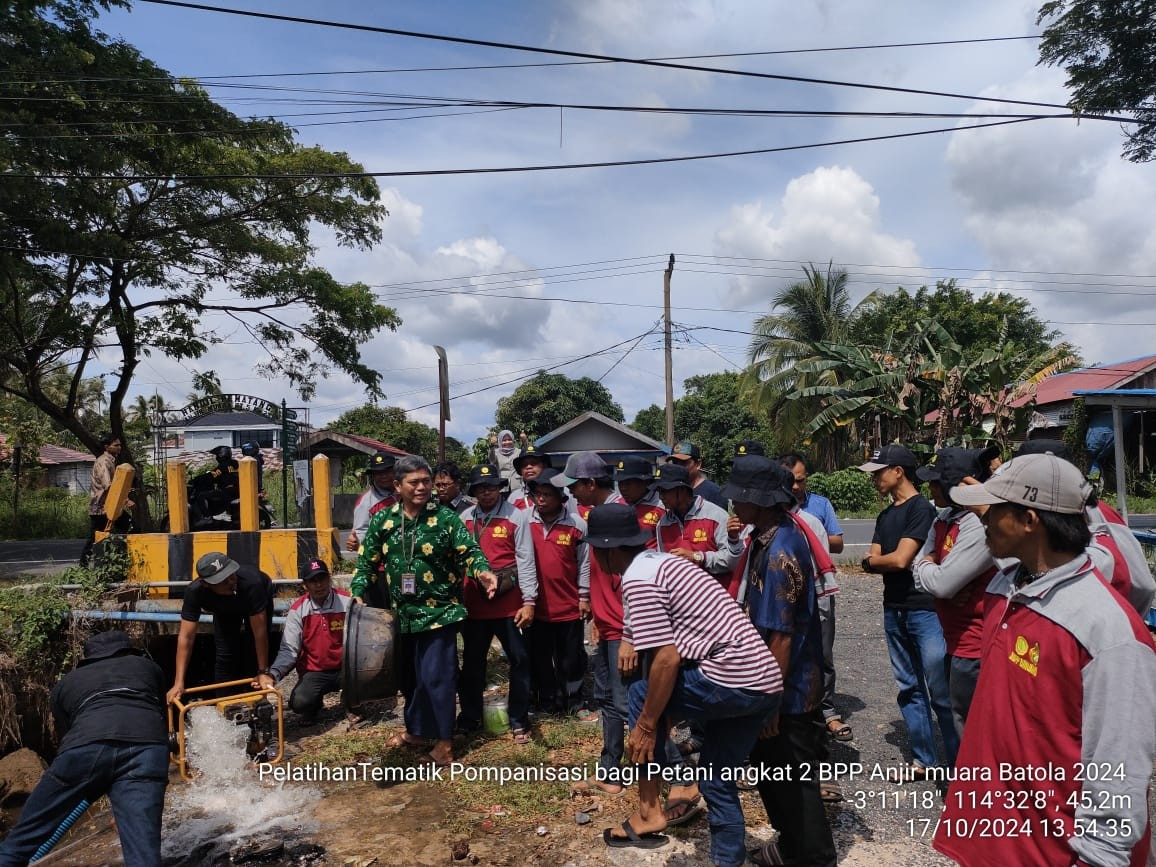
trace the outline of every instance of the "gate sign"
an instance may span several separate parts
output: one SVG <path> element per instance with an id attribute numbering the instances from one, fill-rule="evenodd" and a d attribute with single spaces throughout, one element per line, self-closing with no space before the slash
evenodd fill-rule
<path id="1" fill-rule="evenodd" d="M 161 410 L 165 426 L 180 426 L 212 413 L 225 413 L 243 411 L 253 412 L 275 421 L 282 419 L 282 408 L 277 404 L 257 396 L 240 394 L 219 394 L 204 397 L 194 401 L 182 409 L 172 410 Z M 297 417 L 296 411 L 286 410 L 283 417 L 292 419 Z"/>

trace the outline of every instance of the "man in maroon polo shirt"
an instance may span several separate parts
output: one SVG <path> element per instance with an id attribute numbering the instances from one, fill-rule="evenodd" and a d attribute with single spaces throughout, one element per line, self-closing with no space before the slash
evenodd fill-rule
<path id="1" fill-rule="evenodd" d="M 949 495 L 959 506 L 988 506 L 982 520 L 992 556 L 1019 560 L 996 575 L 987 589 L 980 675 L 934 846 L 966 867 L 997 865 L 1081 865 L 1142 867 L 1149 849 L 1148 787 L 1156 751 L 1156 652 L 1141 618 L 1101 578 L 1085 550 L 1092 537 L 1083 513 L 1091 490 L 1077 468 L 1052 454 L 1018 456 L 984 484 L 954 486 Z"/>

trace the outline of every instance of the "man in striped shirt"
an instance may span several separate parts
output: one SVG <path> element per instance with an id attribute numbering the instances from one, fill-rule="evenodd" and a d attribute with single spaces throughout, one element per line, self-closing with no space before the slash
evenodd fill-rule
<path id="1" fill-rule="evenodd" d="M 618 829 L 605 829 L 603 837 L 606 846 L 655 848 L 669 841 L 661 832 L 667 825 L 660 795 L 662 777 L 652 772 L 666 763 L 667 716 L 701 720 L 706 735 L 696 776 L 710 812 L 712 861 L 719 865 L 739 865 L 745 862 L 744 819 L 735 782 L 765 720 L 775 712 L 784 687 L 777 662 L 749 620 L 717 581 L 685 558 L 646 549 L 650 534 L 640 528 L 635 509 L 624 504 L 605 504 L 590 511 L 587 538 L 603 574 L 620 574 L 630 636 L 637 651 L 647 652 L 650 662 L 648 679 L 633 683 L 629 690 L 629 753 L 635 763 L 647 766 L 639 782 L 640 808 Z"/>

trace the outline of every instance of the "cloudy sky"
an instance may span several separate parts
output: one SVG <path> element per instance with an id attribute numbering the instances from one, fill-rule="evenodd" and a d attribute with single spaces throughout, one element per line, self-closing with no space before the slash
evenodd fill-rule
<path id="1" fill-rule="evenodd" d="M 382 372 L 389 401 L 436 425 L 436 343 L 448 349 L 454 403 L 449 433 L 469 443 L 492 423 L 496 400 L 516 387 L 508 381 L 594 353 L 557 371 L 603 379 L 628 418 L 664 396 L 661 339 L 662 270 L 672 252 L 676 394 L 687 376 L 742 366 L 752 321 L 805 263 L 833 261 L 851 272 L 854 296 L 953 277 L 975 292 L 1001 287 L 1022 294 L 1094 363 L 1156 353 L 1149 298 L 1156 286 L 1156 170 L 1120 160 L 1121 131 L 1109 122 L 1050 120 L 962 131 L 986 119 L 729 116 L 539 108 L 431 108 L 382 111 L 384 99 L 528 102 L 573 105 L 841 112 L 1014 113 L 1050 111 L 977 100 L 981 97 L 1064 103 L 1063 73 L 1038 66 L 1034 39 L 949 45 L 798 52 L 807 49 L 1034 35 L 1037 2 L 985 0 L 967 4 L 849 0 L 714 2 L 703 0 L 572 0 L 548 2 L 225 2 L 221 5 L 428 33 L 633 58 L 699 57 L 681 62 L 737 70 L 961 94 L 965 99 L 621 64 L 572 64 L 562 57 L 141 4 L 103 16 L 101 28 L 130 42 L 175 75 L 201 77 L 216 98 L 239 114 L 284 117 L 304 143 L 347 152 L 370 171 L 413 171 L 641 160 L 796 146 L 924 130 L 950 129 L 935 135 L 665 164 L 539 172 L 383 178 L 384 242 L 370 252 L 345 251 L 318 234 L 318 259 L 340 279 L 365 281 L 398 310 L 404 325 L 362 347 L 365 359 Z M 226 390 L 295 400 L 285 384 L 256 377 L 257 348 L 229 343 L 198 364 L 178 365 L 153 356 L 142 367 L 136 390 L 182 404 L 194 370 L 215 367 Z M 364 402 L 363 390 L 342 376 L 322 383 L 310 408 L 316 425 Z"/>

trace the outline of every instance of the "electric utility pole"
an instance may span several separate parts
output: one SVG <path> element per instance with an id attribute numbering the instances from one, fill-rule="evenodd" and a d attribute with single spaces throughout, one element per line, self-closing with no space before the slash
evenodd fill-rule
<path id="1" fill-rule="evenodd" d="M 666 393 L 665 414 L 666 441 L 668 445 L 674 446 L 674 409 L 671 316 L 671 278 L 674 270 L 675 258 L 673 252 L 669 258 L 668 265 L 664 273 L 664 337 L 665 359 L 665 389 Z"/>

